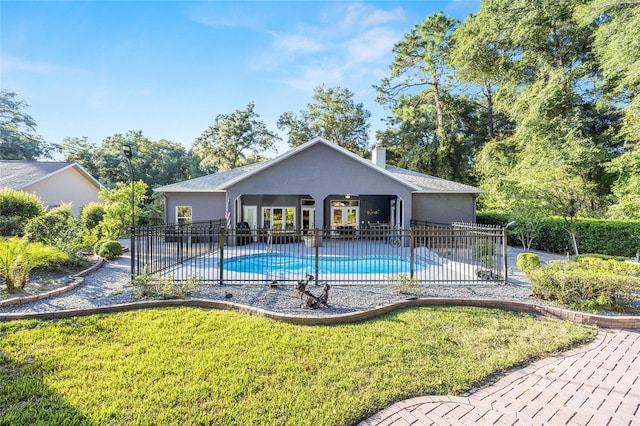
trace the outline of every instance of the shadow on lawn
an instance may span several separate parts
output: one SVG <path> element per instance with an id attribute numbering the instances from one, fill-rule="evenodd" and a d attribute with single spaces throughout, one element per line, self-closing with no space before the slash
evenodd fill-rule
<path id="1" fill-rule="evenodd" d="M 11 358 L 5 352 L 0 352 L 0 425 L 66 424 L 94 425 L 92 421 L 66 401 L 61 396 L 44 384 L 42 374 L 44 366 L 39 363 L 28 360 L 21 363 Z"/>

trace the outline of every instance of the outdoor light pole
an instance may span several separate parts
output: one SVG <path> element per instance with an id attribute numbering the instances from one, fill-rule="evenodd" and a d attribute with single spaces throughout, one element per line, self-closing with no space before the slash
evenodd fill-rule
<path id="1" fill-rule="evenodd" d="M 134 195 L 135 197 L 134 186 L 134 175 L 132 161 L 133 153 L 131 144 L 123 144 L 122 146 L 123 152 L 129 163 L 130 169 L 131 198 L 131 220 L 130 243 L 131 267 L 131 279 L 134 280 L 134 268 L 135 246 L 135 202 Z"/>

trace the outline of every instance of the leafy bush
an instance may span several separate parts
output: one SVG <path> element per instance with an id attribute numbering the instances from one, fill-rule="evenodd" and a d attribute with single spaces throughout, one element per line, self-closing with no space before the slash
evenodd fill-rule
<path id="1" fill-rule="evenodd" d="M 80 223 L 73 215 L 71 208 L 71 204 L 64 204 L 50 210 L 42 216 L 35 217 L 28 221 L 24 229 L 25 238 L 30 242 L 40 242 L 46 245 L 57 247 L 72 258 L 78 246 L 78 236 L 80 229 Z"/>
<path id="2" fill-rule="evenodd" d="M 157 274 L 152 275 L 144 274 L 136 277 L 133 281 L 134 291 L 134 298 L 139 299 L 178 299 L 190 296 L 196 288 L 200 281 L 197 277 L 191 277 L 186 280 L 177 282 L 168 276 L 161 277 Z"/>
<path id="3" fill-rule="evenodd" d="M 80 218 L 83 228 L 87 230 L 93 230 L 101 223 L 105 216 L 105 207 L 103 203 L 92 202 L 85 205 L 82 210 Z"/>
<path id="4" fill-rule="evenodd" d="M 22 226 L 30 219 L 44 214 L 45 209 L 41 199 L 32 194 L 21 191 L 16 191 L 9 188 L 2 188 L 0 191 L 0 216 L 14 219 L 19 226 L 19 232 L 15 232 L 15 227 L 13 226 L 4 229 L 16 233 L 8 234 L 1 234 L 5 236 L 22 235 Z"/>
<path id="5" fill-rule="evenodd" d="M 528 272 L 533 284 L 532 288 L 534 296 L 542 299 L 551 301 L 574 308 L 595 312 L 599 310 L 618 311 L 624 312 L 631 309 L 634 297 L 640 289 L 640 266 L 624 262 L 594 258 L 583 258 L 576 262 L 557 262 L 538 269 L 533 269 Z"/>
<path id="6" fill-rule="evenodd" d="M 399 273 L 386 279 L 397 287 L 396 292 L 399 294 L 406 294 L 404 295 L 416 294 L 418 287 L 418 280 L 415 278 L 410 278 L 409 274 L 403 273 Z"/>
<path id="7" fill-rule="evenodd" d="M 110 240 L 112 241 L 105 241 L 100 244 L 96 254 L 106 259 L 110 260 L 120 256 L 123 254 L 123 250 L 121 244 L 117 241 Z"/>
<path id="8" fill-rule="evenodd" d="M 34 268 L 48 264 L 52 262 L 68 259 L 67 255 L 55 247 L 45 245 L 39 242 L 35 243 L 31 243 L 23 238 L 14 237 L 7 239 L 0 239 L 0 277 L 2 277 L 7 287 L 10 291 L 16 288 L 24 289 L 27 282 L 29 274 Z"/>
<path id="9" fill-rule="evenodd" d="M 540 267 L 540 261 L 539 256 L 533 253 L 519 253 L 516 260 L 517 262 L 517 266 L 521 271 L 526 272 Z"/>
<path id="10" fill-rule="evenodd" d="M 15 236 L 20 234 L 22 230 L 20 224 L 18 220 L 12 217 L 0 216 L 0 236 Z"/>
<path id="11" fill-rule="evenodd" d="M 579 250 L 586 253 L 597 253 L 614 256 L 634 257 L 640 249 L 640 221 L 591 219 L 582 218 L 576 221 L 576 228 Z M 532 242 L 531 249 L 564 254 L 572 245 L 564 219 L 557 217 L 550 217 L 541 222 L 537 238 Z M 511 220 L 507 214 L 494 212 L 482 212 L 477 214 L 477 223 L 505 226 Z M 515 234 L 509 233 L 508 243 L 513 246 L 518 244 Z"/>
<path id="12" fill-rule="evenodd" d="M 571 260 L 576 260 L 588 258 L 596 258 L 604 260 L 609 260 L 624 261 L 629 258 L 622 256 L 617 256 L 595 253 L 588 253 L 586 254 L 581 254 L 577 256 L 571 256 Z"/>

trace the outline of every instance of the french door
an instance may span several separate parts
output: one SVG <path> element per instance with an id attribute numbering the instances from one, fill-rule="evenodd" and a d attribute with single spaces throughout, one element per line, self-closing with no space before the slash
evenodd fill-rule
<path id="1" fill-rule="evenodd" d="M 339 227 L 350 227 L 357 228 L 359 223 L 359 201 L 331 201 L 331 228 L 336 229 Z"/>

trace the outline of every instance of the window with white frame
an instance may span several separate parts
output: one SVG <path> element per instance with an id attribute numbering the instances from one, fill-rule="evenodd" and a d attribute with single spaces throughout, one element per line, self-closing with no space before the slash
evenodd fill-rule
<path id="1" fill-rule="evenodd" d="M 184 223 L 191 223 L 192 221 L 192 206 L 177 206 L 176 209 L 176 214 L 177 222 L 181 224 Z"/>

